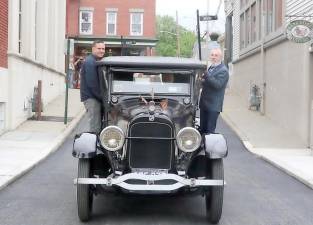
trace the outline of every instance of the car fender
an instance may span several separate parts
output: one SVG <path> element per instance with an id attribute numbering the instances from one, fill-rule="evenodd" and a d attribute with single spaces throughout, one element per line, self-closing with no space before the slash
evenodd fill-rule
<path id="1" fill-rule="evenodd" d="M 223 135 L 221 134 L 217 134 L 213 133 L 215 134 L 208 134 L 203 136 L 204 148 L 206 155 L 211 159 L 225 158 L 227 156 L 228 152 L 227 142 Z"/>
<path id="2" fill-rule="evenodd" d="M 75 138 L 73 145 L 73 148 L 72 155 L 77 158 L 92 158 L 96 155 L 97 143 L 97 135 L 92 133 L 82 133 L 76 135 Z"/>

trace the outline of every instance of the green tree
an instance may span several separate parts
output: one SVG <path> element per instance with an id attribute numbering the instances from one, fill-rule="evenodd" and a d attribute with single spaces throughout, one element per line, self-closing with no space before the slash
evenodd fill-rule
<path id="1" fill-rule="evenodd" d="M 156 48 L 157 55 L 164 56 L 177 56 L 177 42 L 176 27 L 176 23 L 173 17 L 167 16 L 157 16 L 157 36 L 158 42 Z M 180 47 L 180 57 L 192 57 L 192 51 L 196 38 L 195 34 L 192 32 L 179 25 Z"/>

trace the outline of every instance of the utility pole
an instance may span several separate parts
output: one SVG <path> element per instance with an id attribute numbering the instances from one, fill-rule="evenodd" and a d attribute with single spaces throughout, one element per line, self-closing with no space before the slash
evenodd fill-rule
<path id="1" fill-rule="evenodd" d="M 177 48 L 177 57 L 180 57 L 180 34 L 178 20 L 178 11 L 176 11 L 176 32 Z"/>
<path id="2" fill-rule="evenodd" d="M 206 44 L 207 54 L 209 54 L 209 46 L 208 44 L 210 39 L 209 36 L 209 20 L 207 20 L 206 23 Z M 207 0 L 207 15 L 209 15 L 209 4 L 210 0 Z M 205 56 L 206 59 L 208 56 Z M 207 63 L 208 65 L 208 62 Z"/>
<path id="3" fill-rule="evenodd" d="M 69 81 L 69 75 L 70 77 L 69 71 L 70 55 L 70 49 L 71 43 L 70 45 L 70 40 L 67 36 L 67 41 L 66 58 L 66 83 L 65 100 L 65 105 L 64 120 L 64 124 L 67 124 L 68 120 L 68 97 Z"/>
<path id="4" fill-rule="evenodd" d="M 199 14 L 199 10 L 197 10 L 197 28 L 198 44 L 199 54 L 199 58 L 200 62 L 202 60 L 201 53 L 201 45 L 200 30 L 200 23 Z"/>
<path id="5" fill-rule="evenodd" d="M 209 21 L 212 20 L 217 20 L 218 18 L 217 14 L 215 15 L 209 15 L 207 12 L 207 15 L 205 15 L 199 16 L 199 10 L 197 10 L 197 26 L 198 34 L 199 52 L 199 58 L 201 61 L 201 51 L 200 34 L 200 28 L 199 21 L 207 21 L 207 27 L 206 38 L 206 42 L 207 50 L 210 50 L 208 49 L 209 35 Z M 209 0 L 207 0 L 207 11 L 209 11 Z M 221 4 L 221 0 L 220 0 L 220 4 Z M 218 11 L 220 7 L 221 6 L 219 6 Z"/>
<path id="6" fill-rule="evenodd" d="M 124 54 L 124 42 L 123 35 L 121 35 L 121 56 L 125 55 Z"/>

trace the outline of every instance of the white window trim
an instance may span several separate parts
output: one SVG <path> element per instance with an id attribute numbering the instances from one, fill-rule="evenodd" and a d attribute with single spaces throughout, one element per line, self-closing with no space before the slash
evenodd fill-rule
<path id="1" fill-rule="evenodd" d="M 79 15 L 79 34 L 82 35 L 92 35 L 93 33 L 93 11 L 92 9 L 88 9 L 80 8 Z M 83 12 L 87 12 L 90 13 L 91 17 L 91 28 L 90 32 L 86 33 L 88 32 L 82 32 L 81 28 L 82 30 L 81 24 L 83 23 L 81 22 L 82 18 L 82 14 Z"/>
<path id="2" fill-rule="evenodd" d="M 132 8 L 128 10 L 130 11 L 128 12 L 133 13 L 144 13 L 144 9 Z"/>
<path id="3" fill-rule="evenodd" d="M 117 11 L 107 11 L 106 14 L 106 34 L 109 35 L 116 35 L 117 31 Z M 115 18 L 114 23 L 115 27 L 114 25 L 114 33 L 109 33 L 108 24 L 109 26 L 109 14 L 111 13 L 115 14 Z"/>
<path id="4" fill-rule="evenodd" d="M 92 7 L 80 7 L 80 9 L 79 7 L 80 11 L 94 11 L 94 8 Z"/>
<path id="5" fill-rule="evenodd" d="M 143 13 L 141 12 L 136 12 L 134 13 L 130 13 L 130 35 L 133 36 L 142 36 L 143 34 L 143 20 L 144 22 L 143 17 Z M 133 33 L 132 28 L 133 20 L 132 22 L 133 18 L 132 15 L 134 14 L 140 14 L 141 18 L 140 17 L 141 23 L 141 32 L 139 33 Z"/>
<path id="6" fill-rule="evenodd" d="M 105 11 L 108 12 L 118 12 L 118 8 L 106 8 Z"/>

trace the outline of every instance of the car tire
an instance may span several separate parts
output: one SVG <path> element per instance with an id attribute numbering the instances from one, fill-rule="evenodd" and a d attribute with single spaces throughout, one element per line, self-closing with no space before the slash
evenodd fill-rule
<path id="1" fill-rule="evenodd" d="M 206 209 L 206 214 L 208 221 L 212 224 L 216 224 L 218 223 L 220 219 L 222 214 L 223 198 L 224 185 L 222 186 L 211 186 L 205 195 Z M 223 180 L 224 180 L 224 176 L 223 161 L 222 159 L 211 159 L 209 162 L 210 175 L 210 179 Z"/>
<path id="2" fill-rule="evenodd" d="M 90 218 L 91 213 L 92 209 L 93 195 L 90 185 L 84 184 L 77 184 L 77 199 L 78 215 L 80 220 L 84 222 L 88 221 Z M 89 178 L 90 176 L 90 160 L 88 159 L 79 159 L 78 164 L 78 178 Z"/>

